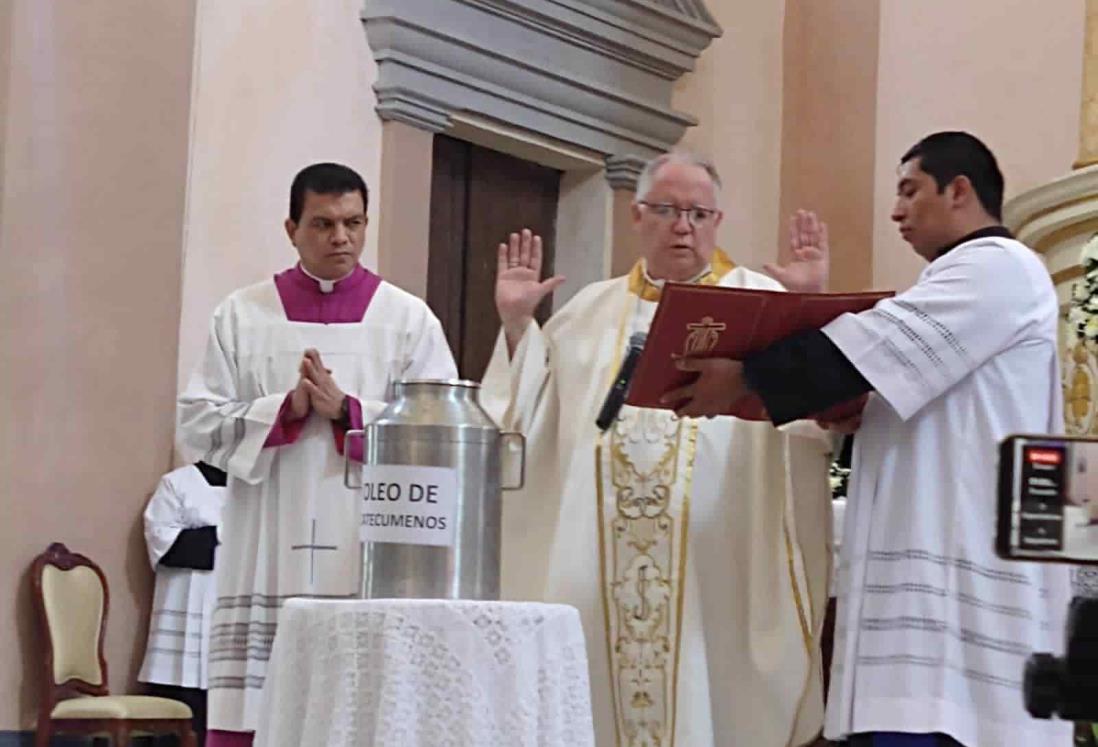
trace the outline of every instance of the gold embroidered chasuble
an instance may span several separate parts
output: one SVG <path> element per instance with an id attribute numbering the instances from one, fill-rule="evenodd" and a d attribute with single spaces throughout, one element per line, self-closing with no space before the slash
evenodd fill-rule
<path id="1" fill-rule="evenodd" d="M 584 288 L 541 329 L 531 324 L 510 361 L 502 339 L 484 378 L 483 402 L 504 426 L 528 435 L 528 487 L 504 501 L 502 586 L 506 597 L 563 602 L 579 608 L 587 637 L 597 741 L 600 747 L 703 747 L 711 745 L 778 747 L 805 742 L 817 732 L 822 719 L 817 648 L 825 603 L 828 567 L 827 442 L 780 432 L 768 424 L 721 418 L 710 420 L 679 419 L 669 411 L 624 407 L 618 421 L 603 435 L 592 424 L 631 333 L 648 329 L 660 290 L 637 263 L 630 275 Z M 774 281 L 733 265 L 718 253 L 711 268 L 694 282 L 774 289 Z M 803 487 L 803 508 L 793 501 L 795 484 Z"/>

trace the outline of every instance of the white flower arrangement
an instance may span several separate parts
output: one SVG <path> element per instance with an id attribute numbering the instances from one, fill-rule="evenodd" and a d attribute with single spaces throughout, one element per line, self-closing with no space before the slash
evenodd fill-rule
<path id="1" fill-rule="evenodd" d="M 1093 345 L 1098 343 L 1098 233 L 1083 246 L 1080 256 L 1080 262 L 1084 273 L 1082 279 L 1073 285 L 1071 303 L 1067 316 L 1068 323 L 1077 340 Z"/>
<path id="2" fill-rule="evenodd" d="M 840 466 L 837 460 L 830 463 L 829 478 L 830 487 L 833 499 L 835 498 L 846 497 L 851 469 Z"/>

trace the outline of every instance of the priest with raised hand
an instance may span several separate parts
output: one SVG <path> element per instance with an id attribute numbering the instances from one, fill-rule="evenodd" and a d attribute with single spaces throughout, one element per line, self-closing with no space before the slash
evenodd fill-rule
<path id="1" fill-rule="evenodd" d="M 299 255 L 300 263 L 266 281 L 233 292 L 215 309 L 204 359 L 178 401 L 179 433 L 185 452 L 229 473 L 217 570 L 219 596 L 213 621 L 209 673 L 209 747 L 250 746 L 280 607 L 286 598 L 302 595 L 339 598 L 355 596 L 361 573 L 358 528 L 361 512 L 357 495 L 343 485 L 343 450 L 361 446 L 344 442 L 346 431 L 360 428 L 384 408 L 391 383 L 403 378 L 454 378 L 457 372 L 440 324 L 424 302 L 388 283 L 359 264 L 367 222 L 368 189 L 359 175 L 345 166 L 323 162 L 303 169 L 292 182 L 286 232 Z"/>
<path id="2" fill-rule="evenodd" d="M 604 435 L 594 421 L 632 334 L 648 330 L 665 280 L 781 291 L 779 281 L 733 264 L 714 244 L 720 219 L 720 179 L 711 163 L 677 151 L 654 159 L 641 174 L 631 213 L 641 258 L 628 275 L 586 286 L 541 328 L 533 319 L 534 308 L 562 279 L 541 279 L 541 239 L 524 230 L 499 247 L 496 299 L 503 329 L 484 379 L 483 402 L 504 427 L 527 435 L 527 488 L 506 498 L 503 519 L 502 586 L 505 597 L 567 603 L 579 608 L 587 640 L 597 745 L 601 747 L 655 745 L 746 747 L 784 747 L 811 742 L 823 725 L 819 641 L 828 593 L 830 504 L 827 477 L 831 443 L 812 423 L 782 432 L 768 423 L 678 418 L 672 411 L 626 407 Z M 822 291 L 828 272 L 826 230 L 811 214 L 801 213 L 793 220 L 794 258 L 788 266 L 768 268 L 792 290 Z"/>

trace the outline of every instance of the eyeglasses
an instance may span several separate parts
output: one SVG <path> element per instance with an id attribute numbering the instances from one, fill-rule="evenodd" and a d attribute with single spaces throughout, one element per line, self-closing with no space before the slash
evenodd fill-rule
<path id="1" fill-rule="evenodd" d="M 696 228 L 702 226 L 712 219 L 720 211 L 716 209 L 698 206 L 682 207 L 668 203 L 651 203 L 644 201 L 638 201 L 638 204 L 645 206 L 651 214 L 663 221 L 677 222 L 680 216 L 685 214 L 690 225 Z"/>

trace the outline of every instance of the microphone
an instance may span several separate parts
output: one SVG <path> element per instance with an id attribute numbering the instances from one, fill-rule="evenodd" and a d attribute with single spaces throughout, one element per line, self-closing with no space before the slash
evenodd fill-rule
<path id="1" fill-rule="evenodd" d="M 626 353 L 620 368 L 599 412 L 595 422 L 600 432 L 604 432 L 615 422 L 624 403 L 637 362 L 646 340 L 646 333 L 638 332 L 631 335 Z"/>

